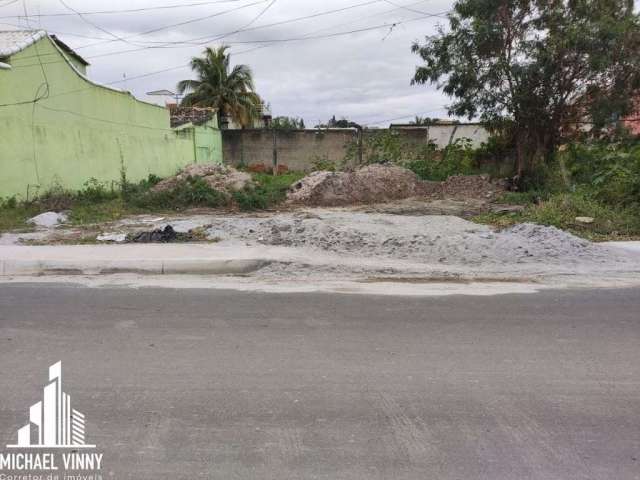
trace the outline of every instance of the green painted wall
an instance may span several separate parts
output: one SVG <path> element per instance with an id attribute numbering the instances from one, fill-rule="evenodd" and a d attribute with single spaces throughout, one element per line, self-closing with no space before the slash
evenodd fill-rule
<path id="1" fill-rule="evenodd" d="M 151 173 L 161 176 L 173 175 L 180 167 L 195 161 L 222 162 L 221 136 L 215 120 L 201 127 L 184 128 L 179 132 L 170 128 L 168 109 L 136 100 L 132 95 L 94 84 L 86 80 L 72 68 L 52 41 L 47 37 L 9 58 L 12 70 L 0 70 L 0 198 L 17 195 L 23 198 L 37 191 L 41 193 L 57 184 L 72 189 L 80 188 L 90 177 L 107 182 L 119 180 L 123 164 L 129 181 L 142 180 Z M 49 85 L 48 96 L 34 103 L 33 99 L 45 91 L 45 82 Z"/>

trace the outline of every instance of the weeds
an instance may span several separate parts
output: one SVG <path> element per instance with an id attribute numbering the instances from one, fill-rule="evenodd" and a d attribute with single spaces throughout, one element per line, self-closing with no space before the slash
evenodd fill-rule
<path id="1" fill-rule="evenodd" d="M 256 187 L 252 188 L 248 188 L 238 192 L 233 193 L 233 199 L 241 210 L 262 210 L 270 208 L 284 201 L 288 188 L 294 183 L 304 177 L 304 173 L 294 172 L 288 172 L 288 173 L 276 176 L 262 173 L 254 173 L 253 177 Z"/>
<path id="2" fill-rule="evenodd" d="M 500 228 L 504 228 L 519 223 L 528 222 L 554 226 L 571 232 L 577 235 L 596 241 L 640 238 L 640 216 L 635 208 L 616 208 L 601 201 L 584 191 L 554 194 L 536 204 L 531 202 L 523 212 L 501 214 L 489 213 L 478 216 L 472 219 L 479 223 L 490 224 Z M 591 217 L 595 220 L 590 224 L 584 224 L 576 221 L 576 217 Z"/>
<path id="3" fill-rule="evenodd" d="M 180 183 L 172 190 L 154 192 L 153 187 L 162 179 L 153 175 L 137 183 L 128 182 L 124 173 L 120 182 L 113 184 L 107 184 L 94 179 L 88 180 L 80 191 L 74 192 L 55 186 L 31 202 L 19 202 L 13 197 L 0 202 L 0 231 L 19 230 L 25 231 L 33 229 L 25 220 L 45 211 L 69 211 L 69 219 L 73 224 L 82 225 L 115 221 L 127 215 L 153 212 L 160 213 L 185 210 L 191 208 L 208 208 L 231 207 L 235 205 L 242 210 L 259 210 L 271 208 L 286 199 L 286 192 L 290 185 L 305 175 L 300 173 L 289 172 L 278 176 L 261 173 L 252 174 L 257 187 L 228 194 L 213 189 L 202 178 L 190 178 Z"/>

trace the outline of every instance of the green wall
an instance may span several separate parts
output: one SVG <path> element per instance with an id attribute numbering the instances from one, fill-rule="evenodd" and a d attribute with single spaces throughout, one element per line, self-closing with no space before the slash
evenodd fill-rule
<path id="1" fill-rule="evenodd" d="M 107 182 L 120 180 L 122 165 L 130 182 L 143 179 L 151 173 L 161 176 L 173 175 L 180 167 L 195 161 L 222 162 L 221 135 L 214 120 L 203 126 L 182 128 L 179 132 L 170 128 L 168 109 L 137 100 L 130 94 L 91 83 L 72 68 L 52 41 L 46 37 L 8 59 L 13 69 L 0 71 L 0 197 L 17 196 L 25 198 L 28 190 L 31 198 L 36 191 L 42 193 L 57 184 L 71 189 L 80 188 L 90 177 Z M 33 99 L 45 91 L 46 82 L 49 86 L 48 96 L 34 103 Z M 1 106 L 21 102 L 21 105 Z"/>

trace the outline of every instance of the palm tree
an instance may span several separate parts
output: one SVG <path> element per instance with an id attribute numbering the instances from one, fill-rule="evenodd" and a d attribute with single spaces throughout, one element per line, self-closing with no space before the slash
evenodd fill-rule
<path id="1" fill-rule="evenodd" d="M 190 63 L 191 68 L 197 74 L 198 80 L 183 80 L 178 83 L 177 87 L 179 94 L 188 93 L 181 102 L 181 106 L 209 107 L 218 109 L 218 114 L 229 117 L 243 128 L 250 125 L 252 120 L 258 117 L 261 110 L 262 102 L 255 90 L 251 69 L 246 65 L 237 65 L 230 69 L 230 55 L 226 53 L 228 49 L 226 45 L 214 49 L 207 47 L 203 53 L 203 57 L 193 57 Z"/>

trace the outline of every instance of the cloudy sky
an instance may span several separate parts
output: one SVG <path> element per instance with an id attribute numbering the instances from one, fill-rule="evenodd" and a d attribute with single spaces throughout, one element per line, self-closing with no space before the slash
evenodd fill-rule
<path id="1" fill-rule="evenodd" d="M 161 89 L 175 90 L 176 81 L 192 76 L 186 63 L 206 45 L 229 44 L 232 48 L 232 62 L 249 64 L 253 70 L 258 92 L 270 104 L 274 115 L 300 116 L 310 127 L 333 116 L 345 117 L 363 124 L 385 126 L 391 121 L 407 121 L 415 116 L 446 117 L 447 99 L 432 86 L 411 86 L 410 81 L 419 58 L 410 51 L 411 43 L 433 33 L 439 23 L 446 25 L 445 15 L 452 6 L 450 0 L 82 0 L 0 0 L 0 29 L 25 28 L 43 28 L 56 34 L 91 62 L 90 76 L 97 81 L 128 89 L 142 99 L 146 92 Z M 29 20 L 24 19 L 25 5 Z"/>

